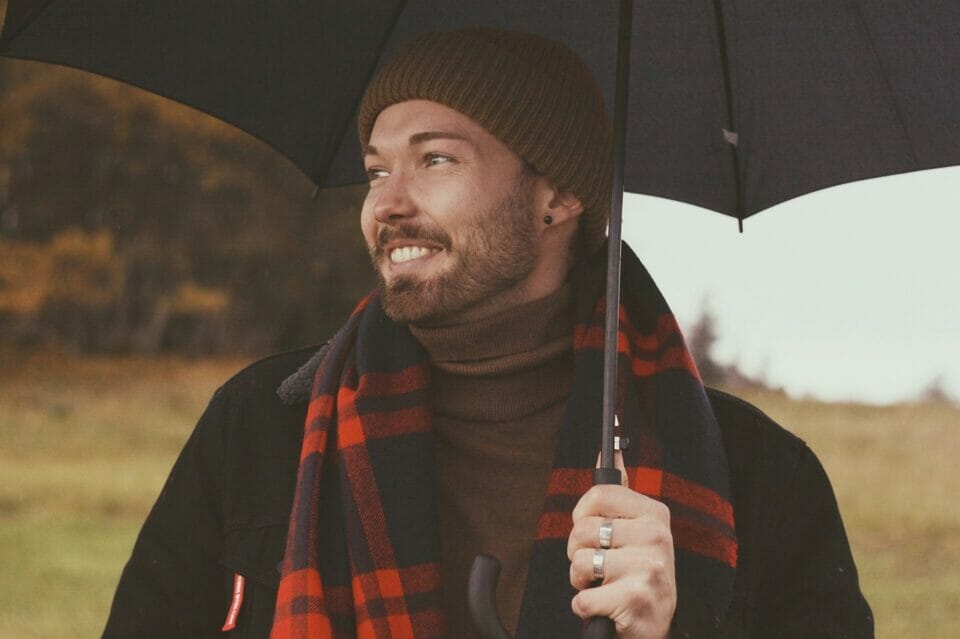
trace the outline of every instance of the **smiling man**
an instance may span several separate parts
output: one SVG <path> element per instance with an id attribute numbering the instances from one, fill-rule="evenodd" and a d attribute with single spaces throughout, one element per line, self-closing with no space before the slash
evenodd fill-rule
<path id="1" fill-rule="evenodd" d="M 477 553 L 494 554 L 504 565 L 496 598 L 503 623 L 519 637 L 578 637 L 585 618 L 612 618 L 618 637 L 871 637 L 873 627 L 829 482 L 810 449 L 752 407 L 703 386 L 668 307 L 638 260 L 627 250 L 623 274 L 618 407 L 623 485 L 590 487 L 599 436 L 604 246 L 609 194 L 610 129 L 600 92 L 585 65 L 563 45 L 529 34 L 477 29 L 421 36 L 401 49 L 370 83 L 357 119 L 369 187 L 359 221 L 380 283 L 325 346 L 276 356 L 254 364 L 219 389 L 172 471 L 123 572 L 105 637 L 404 637 L 477 637 L 467 600 L 468 573 Z"/>
<path id="2" fill-rule="evenodd" d="M 463 114 L 433 101 L 409 100 L 388 106 L 379 114 L 363 153 L 371 187 L 363 209 L 361 222 L 382 287 L 382 302 L 386 313 L 396 321 L 417 324 L 462 323 L 546 296 L 560 288 L 571 265 L 570 247 L 583 206 L 574 195 L 558 193 L 547 178 L 535 175 L 532 168 L 489 132 Z"/>

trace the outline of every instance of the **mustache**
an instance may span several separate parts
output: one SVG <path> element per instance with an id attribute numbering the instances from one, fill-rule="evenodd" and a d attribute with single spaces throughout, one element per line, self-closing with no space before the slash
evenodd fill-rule
<path id="1" fill-rule="evenodd" d="M 386 244 L 398 240 L 422 241 L 428 243 L 437 244 L 449 251 L 453 242 L 449 235 L 439 228 L 424 227 L 417 225 L 406 224 L 381 228 L 377 235 L 374 250 L 376 256 L 382 255 Z"/>

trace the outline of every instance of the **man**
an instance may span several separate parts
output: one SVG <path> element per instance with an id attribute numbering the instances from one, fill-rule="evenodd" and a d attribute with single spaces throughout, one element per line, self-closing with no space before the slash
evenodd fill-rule
<path id="1" fill-rule="evenodd" d="M 504 563 L 496 600 L 506 627 L 522 637 L 574 637 L 593 615 L 612 618 L 618 637 L 872 637 L 872 625 L 828 480 L 810 450 L 755 409 L 727 395 L 704 390 L 668 309 L 647 274 L 629 251 L 624 268 L 619 401 L 624 486 L 588 486 L 598 442 L 603 243 L 609 193 L 610 131 L 599 91 L 585 66 L 564 46 L 529 34 L 478 29 L 422 36 L 399 51 L 368 87 L 358 119 L 369 188 L 360 221 L 380 283 L 326 347 L 275 356 L 247 368 L 218 391 L 183 452 L 146 523 L 118 587 L 105 637 L 220 636 L 221 629 L 242 637 L 474 637 L 465 588 L 475 554 L 492 553 Z"/>

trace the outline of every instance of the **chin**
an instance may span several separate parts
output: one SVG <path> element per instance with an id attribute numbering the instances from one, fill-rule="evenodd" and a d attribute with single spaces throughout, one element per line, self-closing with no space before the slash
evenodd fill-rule
<path id="1" fill-rule="evenodd" d="M 393 278 L 387 283 L 381 274 L 381 303 L 385 313 L 392 320 L 399 323 L 415 323 L 427 320 L 435 314 L 435 309 L 431 308 L 430 300 L 432 296 L 427 293 L 428 283 L 412 280 L 408 278 Z"/>
<path id="2" fill-rule="evenodd" d="M 393 295 L 383 294 L 382 303 L 384 311 L 389 318 L 396 322 L 406 324 L 427 324 L 434 323 L 440 319 L 436 313 L 429 309 L 425 309 L 422 303 L 417 300 L 405 295 Z"/>
<path id="3" fill-rule="evenodd" d="M 440 277 L 425 281 L 408 278 L 394 278 L 388 283 L 381 282 L 381 304 L 388 317 L 396 322 L 411 324 L 433 324 L 442 323 L 445 318 L 453 317 L 471 305 L 469 299 L 464 299 L 459 288 L 452 285 L 446 278 Z"/>

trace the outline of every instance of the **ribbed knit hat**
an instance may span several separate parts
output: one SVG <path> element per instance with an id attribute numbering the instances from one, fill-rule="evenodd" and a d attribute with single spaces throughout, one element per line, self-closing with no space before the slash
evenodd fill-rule
<path id="1" fill-rule="evenodd" d="M 564 44 L 532 34 L 483 28 L 425 34 L 403 45 L 370 82 L 357 114 L 360 142 L 367 145 L 376 119 L 382 110 L 395 103 L 416 99 L 432 100 L 456 110 L 473 119 L 554 183 L 559 190 L 575 194 L 585 206 L 580 225 L 586 253 L 591 254 L 604 242 L 610 199 L 610 162 L 612 134 L 601 91 L 586 64 Z"/>

